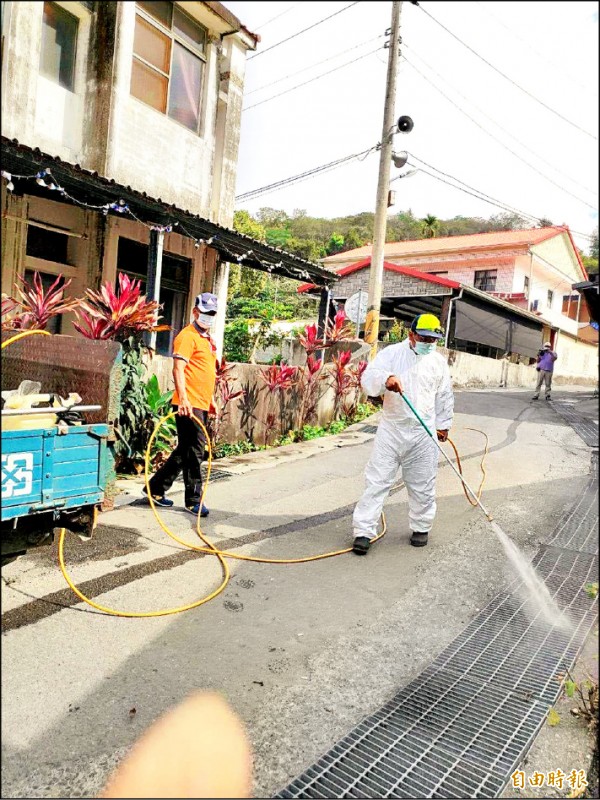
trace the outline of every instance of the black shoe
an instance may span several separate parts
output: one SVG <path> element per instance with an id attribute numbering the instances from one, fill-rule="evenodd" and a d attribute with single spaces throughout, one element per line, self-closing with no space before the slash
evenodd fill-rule
<path id="1" fill-rule="evenodd" d="M 154 505 L 163 508 L 169 508 L 174 505 L 174 501 L 169 499 L 164 496 L 160 496 L 152 494 L 152 498 Z M 148 493 L 145 485 L 142 490 L 143 494 L 146 495 L 146 499 L 149 504 Z"/>
<path id="2" fill-rule="evenodd" d="M 365 555 L 368 551 L 370 547 L 371 541 L 368 537 L 360 536 L 354 539 L 353 545 L 352 549 L 355 554 L 360 555 Z"/>
<path id="3" fill-rule="evenodd" d="M 186 510 L 193 514 L 194 516 L 198 516 L 199 513 L 202 518 L 207 517 L 210 513 L 208 508 L 204 504 L 200 510 L 200 504 L 198 503 L 192 506 L 186 506 Z"/>
<path id="4" fill-rule="evenodd" d="M 413 532 L 410 539 L 410 544 L 416 547 L 423 547 L 427 545 L 428 541 L 428 532 Z"/>

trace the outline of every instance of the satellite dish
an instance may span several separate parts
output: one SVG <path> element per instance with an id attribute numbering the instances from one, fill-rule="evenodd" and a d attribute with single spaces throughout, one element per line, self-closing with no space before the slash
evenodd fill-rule
<path id="1" fill-rule="evenodd" d="M 354 323 L 358 325 L 365 322 L 367 314 L 368 295 L 368 291 L 359 291 L 352 295 L 345 303 L 345 312 L 347 317 Z"/>

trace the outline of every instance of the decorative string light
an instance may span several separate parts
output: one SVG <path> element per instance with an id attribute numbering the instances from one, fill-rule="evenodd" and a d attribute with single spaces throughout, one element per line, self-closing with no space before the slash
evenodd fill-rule
<path id="1" fill-rule="evenodd" d="M 121 215 L 126 214 L 151 231 L 156 231 L 164 233 L 171 233 L 174 227 L 178 227 L 182 234 L 193 240 L 195 249 L 199 249 L 201 245 L 209 246 L 220 237 L 216 233 L 207 238 L 198 238 L 193 235 L 178 221 L 162 225 L 144 222 L 133 212 L 125 200 L 121 199 L 99 205 L 87 203 L 73 196 L 57 183 L 49 168 L 44 168 L 32 175 L 15 175 L 5 170 L 1 170 L 1 176 L 6 182 L 6 191 L 13 192 L 15 188 L 14 180 L 35 180 L 36 184 L 51 191 L 55 191 L 78 206 L 90 210 L 100 211 L 106 216 L 112 211 Z M 221 241 L 220 248 L 226 255 L 230 262 L 237 261 L 238 264 L 254 254 L 254 262 L 259 264 L 270 273 L 274 270 L 283 266 L 283 260 L 273 263 L 258 258 L 252 249 L 238 255 L 234 254 Z M 312 280 L 310 274 L 305 270 L 290 267 L 289 269 L 301 278 Z M 280 248 L 270 248 L 279 254 L 285 252 Z M 242 237 L 252 241 L 251 237 L 239 233 Z M 301 260 L 292 254 L 286 254 L 297 260 Z"/>
<path id="2" fill-rule="evenodd" d="M 2 170 L 1 173 L 2 178 L 3 178 L 7 181 L 7 185 L 6 187 L 9 192 L 12 192 L 14 189 L 14 184 L 12 181 L 12 176 L 9 172 Z"/>

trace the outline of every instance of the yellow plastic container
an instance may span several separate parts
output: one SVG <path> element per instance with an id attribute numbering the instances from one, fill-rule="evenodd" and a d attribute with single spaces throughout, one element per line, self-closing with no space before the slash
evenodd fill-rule
<path id="1" fill-rule="evenodd" d="M 58 418 L 56 414 L 50 413 L 37 413 L 2 417 L 2 430 L 22 430 L 43 429 L 54 427 L 57 423 Z M 6 400 L 4 407 L 5 410 L 12 409 L 23 409 L 30 408 L 39 403 L 50 403 L 52 395 L 46 394 L 31 395 L 14 395 Z"/>

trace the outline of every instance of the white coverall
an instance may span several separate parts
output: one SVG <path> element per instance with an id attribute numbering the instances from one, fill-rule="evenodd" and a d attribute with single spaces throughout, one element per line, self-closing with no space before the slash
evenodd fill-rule
<path id="1" fill-rule="evenodd" d="M 373 452 L 365 470 L 365 490 L 354 511 L 353 520 L 354 537 L 375 538 L 384 503 L 401 467 L 402 475 L 408 494 L 410 527 L 412 532 L 429 533 L 436 513 L 435 488 L 439 452 L 435 444 L 418 421 L 400 394 L 385 390 L 385 383 L 392 374 L 398 378 L 406 395 L 432 433 L 452 428 L 454 400 L 448 366 L 444 357 L 435 351 L 426 355 L 416 355 L 407 338 L 401 343 L 384 348 L 369 365 L 362 376 L 362 387 L 369 396 L 377 396 L 385 392 L 381 419 L 375 439 Z"/>

